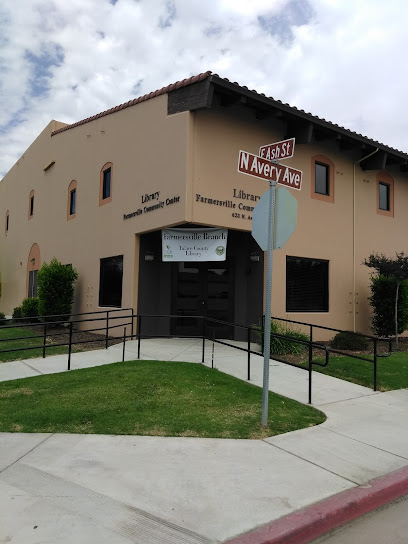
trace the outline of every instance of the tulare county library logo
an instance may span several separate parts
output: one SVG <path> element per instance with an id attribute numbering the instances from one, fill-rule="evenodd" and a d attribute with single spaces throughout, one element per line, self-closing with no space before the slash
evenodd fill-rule
<path id="1" fill-rule="evenodd" d="M 223 246 L 217 246 L 215 250 L 215 252 L 218 256 L 222 256 L 225 252 L 225 247 Z"/>

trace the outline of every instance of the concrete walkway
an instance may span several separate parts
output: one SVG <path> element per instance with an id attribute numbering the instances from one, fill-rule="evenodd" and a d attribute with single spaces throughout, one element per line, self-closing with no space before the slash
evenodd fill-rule
<path id="1" fill-rule="evenodd" d="M 320 426 L 289 433 L 261 441 L 123 436 L 0 433 L 0 542 L 32 544 L 41 542 L 76 543 L 186 543 L 224 542 L 268 523 L 269 541 L 255 533 L 246 536 L 245 542 L 272 542 L 273 522 L 332 497 L 341 497 L 362 487 L 377 489 L 371 480 L 391 474 L 408 468 L 408 390 L 380 393 L 314 372 L 313 377 L 313 403 L 327 415 L 327 421 Z M 201 362 L 201 341 L 186 339 L 159 340 L 142 340 L 142 359 L 156 359 Z M 307 403 L 307 372 L 270 361 L 270 390 Z M 64 371 L 67 364 L 67 355 L 0 364 L 0 381 Z M 214 364 L 219 369 L 245 380 L 247 372 L 246 353 L 216 344 L 214 348 Z M 103 350 L 73 354 L 71 369 L 101 365 L 122 360 L 122 345 Z M 263 359 L 259 356 L 251 356 L 251 383 L 261 385 Z M 127 342 L 126 360 L 136 359 L 136 342 Z M 211 366 L 212 342 L 207 342 L 205 364 Z M 292 540 L 300 544 L 309 540 Z"/>

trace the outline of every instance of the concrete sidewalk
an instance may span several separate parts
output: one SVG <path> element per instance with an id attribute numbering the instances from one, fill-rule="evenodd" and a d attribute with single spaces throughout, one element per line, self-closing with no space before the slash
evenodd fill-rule
<path id="1" fill-rule="evenodd" d="M 289 433 L 261 441 L 122 436 L 1 433 L 0 438 L 0 541 L 27 544 L 45 542 L 72 543 L 185 543 L 224 542 L 258 527 L 267 526 L 257 532 L 238 537 L 237 542 L 285 542 L 300 543 L 311 541 L 305 532 L 297 540 L 273 539 L 275 525 L 281 531 L 287 516 L 297 516 L 298 522 L 289 522 L 300 530 L 306 519 L 299 514 L 321 501 L 319 512 L 330 501 L 338 500 L 332 508 L 346 511 L 352 494 L 363 492 L 374 505 L 379 489 L 397 488 L 408 494 L 408 390 L 380 393 L 333 378 L 313 373 L 313 404 L 327 414 L 328 420 L 320 426 Z M 196 340 L 142 340 L 142 358 L 201 362 L 201 342 Z M 302 402 L 307 402 L 307 372 L 270 361 L 270 389 Z M 67 363 L 67 355 L 0 364 L 0 380 L 64 371 Z M 214 350 L 215 367 L 246 380 L 246 353 L 216 344 Z M 93 366 L 122 360 L 122 345 L 104 350 L 73 354 L 72 369 Z M 262 377 L 262 356 L 251 356 L 251 382 L 260 385 Z M 136 359 L 136 343 L 127 342 L 126 360 Z M 206 346 L 206 365 L 211 365 L 211 341 Z"/>

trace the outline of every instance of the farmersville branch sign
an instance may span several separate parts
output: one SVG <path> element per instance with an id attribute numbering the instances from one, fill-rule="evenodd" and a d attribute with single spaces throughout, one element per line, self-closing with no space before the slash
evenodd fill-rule
<path id="1" fill-rule="evenodd" d="M 276 182 L 294 189 L 300 190 L 302 181 L 302 171 L 286 166 L 275 163 L 271 161 L 245 151 L 239 151 L 238 172 L 249 175 L 272 182 Z"/>

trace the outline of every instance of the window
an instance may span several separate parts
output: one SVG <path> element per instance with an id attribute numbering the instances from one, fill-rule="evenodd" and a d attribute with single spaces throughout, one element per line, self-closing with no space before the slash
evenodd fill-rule
<path id="1" fill-rule="evenodd" d="M 72 189 L 70 193 L 70 215 L 74 215 L 76 210 L 76 189 Z"/>
<path id="2" fill-rule="evenodd" d="M 393 217 L 394 215 L 394 181 L 392 177 L 388 174 L 384 172 L 379 172 L 377 175 L 377 214 Z"/>
<path id="3" fill-rule="evenodd" d="M 68 188 L 68 193 L 67 214 L 67 220 L 73 219 L 76 215 L 76 208 L 77 208 L 76 204 L 77 182 L 74 180 L 72 180 Z"/>
<path id="4" fill-rule="evenodd" d="M 99 306 L 121 307 L 122 301 L 122 290 L 123 268 L 123 256 L 114 256 L 116 257 L 105 258 L 100 260 L 100 279 L 99 302 Z"/>
<path id="5" fill-rule="evenodd" d="M 312 157 L 311 168 L 311 196 L 315 199 L 333 203 L 334 201 L 334 164 L 326 156 L 315 155 L 317 156 Z"/>
<path id="6" fill-rule="evenodd" d="M 28 215 L 29 219 L 34 216 L 34 191 L 33 189 L 30 193 L 29 200 L 29 211 Z"/>
<path id="7" fill-rule="evenodd" d="M 108 162 L 102 167 L 100 174 L 100 181 L 99 204 L 100 206 L 112 201 L 112 195 L 113 167 L 112 163 Z"/>
<path id="8" fill-rule="evenodd" d="M 286 261 L 286 312 L 328 312 L 329 290 L 328 274 L 329 270 L 329 261 L 305 258 L 287 256 Z"/>
<path id="9" fill-rule="evenodd" d="M 37 270 L 36 270 L 29 271 L 28 295 L 28 298 L 32 298 L 37 297 Z"/>
<path id="10" fill-rule="evenodd" d="M 389 211 L 390 209 L 390 185 L 385 183 L 380 182 L 379 185 L 379 209 Z"/>
<path id="11" fill-rule="evenodd" d="M 103 171 L 103 187 L 102 191 L 103 193 L 102 198 L 105 199 L 109 198 L 111 194 L 111 169 L 109 168 Z"/>
<path id="12" fill-rule="evenodd" d="M 9 229 L 9 212 L 7 209 L 6 215 L 5 228 L 5 232 L 7 233 Z"/>
<path id="13" fill-rule="evenodd" d="M 315 165 L 315 191 L 316 193 L 329 196 L 330 192 L 329 175 L 329 165 L 316 162 Z"/>

